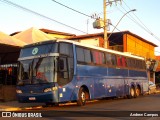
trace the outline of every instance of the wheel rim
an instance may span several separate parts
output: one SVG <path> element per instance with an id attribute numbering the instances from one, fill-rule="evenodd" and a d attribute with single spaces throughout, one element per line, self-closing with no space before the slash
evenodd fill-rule
<path id="1" fill-rule="evenodd" d="M 135 89 L 131 88 L 131 95 L 133 98 L 134 94 L 134 90 Z"/>
<path id="2" fill-rule="evenodd" d="M 140 95 L 140 91 L 137 87 L 136 91 L 136 95 L 139 96 Z"/>
<path id="3" fill-rule="evenodd" d="M 82 92 L 81 95 L 82 102 L 85 102 L 85 92 Z"/>

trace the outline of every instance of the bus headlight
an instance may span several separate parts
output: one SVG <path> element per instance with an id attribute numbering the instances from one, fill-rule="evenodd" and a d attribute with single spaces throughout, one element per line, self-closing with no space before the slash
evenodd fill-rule
<path id="1" fill-rule="evenodd" d="M 59 88 L 56 87 L 51 87 L 53 88 L 48 88 L 44 89 L 44 92 L 48 92 L 55 91 Z"/>
<path id="2" fill-rule="evenodd" d="M 17 88 L 16 93 L 21 94 L 22 92 L 23 91 L 18 89 Z"/>
<path id="3" fill-rule="evenodd" d="M 53 90 L 51 88 L 48 88 L 44 89 L 44 92 L 51 92 Z"/>
<path id="4" fill-rule="evenodd" d="M 54 91 L 58 89 L 57 87 L 52 87 L 53 92 Z"/>

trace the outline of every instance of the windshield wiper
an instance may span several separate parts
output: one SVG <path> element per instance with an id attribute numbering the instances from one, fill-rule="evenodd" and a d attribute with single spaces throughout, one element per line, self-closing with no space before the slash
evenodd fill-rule
<path id="1" fill-rule="evenodd" d="M 25 79 L 27 80 L 19 80 L 17 84 L 17 85 L 21 86 L 28 85 L 30 84 L 29 79 Z"/>
<path id="2" fill-rule="evenodd" d="M 35 84 L 45 84 L 50 82 L 47 81 L 39 78 L 33 77 L 32 83 Z"/>

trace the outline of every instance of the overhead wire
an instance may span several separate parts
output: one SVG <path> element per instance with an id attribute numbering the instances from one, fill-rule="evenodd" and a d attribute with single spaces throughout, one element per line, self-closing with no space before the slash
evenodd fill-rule
<path id="1" fill-rule="evenodd" d="M 127 15 L 126 16 L 134 22 L 143 29 L 147 32 L 149 32 L 138 22 L 129 14 Z M 117 7 L 118 10 L 124 14 L 125 14 L 122 10 Z M 125 8 L 121 6 L 125 11 L 126 13 L 127 11 Z"/>
<path id="2" fill-rule="evenodd" d="M 150 35 L 152 35 L 154 38 L 157 39 L 158 41 L 160 41 L 160 38 L 155 35 L 145 24 L 140 20 L 136 14 L 133 13 L 133 15 L 138 19 L 139 22 L 136 21 L 130 14 L 130 17 L 128 16 L 131 20 L 134 21 L 136 24 L 139 25 L 142 29 L 144 29 L 146 32 L 148 32 Z M 125 5 L 130 9 L 130 7 L 126 4 L 126 2 L 123 1 Z M 160 53 L 160 51 L 155 51 L 156 53 Z M 125 11 L 127 10 L 124 9 L 124 7 L 121 6 Z M 119 9 L 123 13 L 121 10 Z M 139 22 L 141 22 L 139 23 Z M 140 23 L 142 23 L 140 24 Z M 143 24 L 141 25 L 141 24 Z M 142 25 L 143 25 L 143 26 Z"/>
<path id="3" fill-rule="evenodd" d="M 61 3 L 56 1 L 57 0 L 51 0 L 54 2 L 60 5 L 69 9 L 73 11 L 81 14 L 88 17 L 92 17 L 86 14 L 76 10 Z M 114 27 L 116 27 L 116 29 L 120 31 L 121 32 L 118 28 L 112 24 L 110 24 Z M 110 41 L 111 43 L 116 44 L 118 44 L 112 41 Z M 121 36 L 117 36 L 115 39 L 119 38 Z M 124 34 L 123 32 L 122 34 Z"/>
<path id="4" fill-rule="evenodd" d="M 61 3 L 56 1 L 57 0 L 51 0 L 54 2 L 58 4 L 71 10 L 85 16 L 90 17 L 92 17 L 88 15 L 79 11 L 72 8 Z"/>
<path id="5" fill-rule="evenodd" d="M 132 14 L 138 19 L 138 20 L 147 30 L 151 32 L 149 28 L 141 21 L 135 13 Z M 123 3 L 129 8 L 127 9 L 131 9 L 124 0 Z"/>
<path id="6" fill-rule="evenodd" d="M 143 22 L 134 14 L 138 20 L 141 22 L 139 23 L 130 15 L 131 17 L 130 18 L 132 21 L 134 21 L 136 24 L 138 24 L 140 27 L 143 28 L 146 32 L 150 33 L 152 36 L 155 35 L 147 28 L 148 27 L 143 24 Z M 68 6 L 67 6 L 61 3 L 56 1 L 56 0 L 52 0 L 54 2 L 60 5 L 65 7 L 75 12 L 79 13 L 80 14 L 85 16 L 93 18 L 92 17 L 86 14 L 76 10 Z M 115 26 L 114 27 L 116 27 L 117 30 L 119 30 L 121 32 L 120 30 Z M 158 39 L 159 40 L 158 36 L 156 39 Z M 114 42 L 110 41 L 115 44 Z M 158 52 L 158 51 L 155 51 L 155 52 Z M 127 12 L 127 11 L 123 8 Z M 113 26 L 113 24 L 111 24 Z M 125 3 L 126 6 L 126 3 Z M 128 8 L 130 9 L 129 7 Z M 122 11 L 121 12 L 123 13 Z M 140 24 L 140 23 L 142 23 Z M 142 25 L 144 25 L 142 26 Z M 141 24 L 142 24 L 142 25 Z M 143 26 L 144 26 L 144 27 Z M 124 34 L 124 33 L 123 33 Z M 155 36 L 156 37 L 156 36 Z"/>
<path id="7" fill-rule="evenodd" d="M 36 12 L 29 9 L 21 6 L 10 1 L 6 0 L 0 0 L 0 1 L 15 7 L 17 8 L 21 8 L 20 9 L 31 13 L 39 16 L 50 20 L 58 23 L 71 28 L 78 31 L 85 33 L 87 32 L 84 32 L 75 28 L 65 24 L 53 19 L 48 17 Z M 53 2 L 57 2 L 56 3 L 65 7 L 82 15 L 89 17 L 92 17 L 88 15 L 79 11 L 65 5 L 56 1 L 57 0 L 52 0 Z M 141 26 L 138 22 L 136 22 L 136 20 L 132 18 L 129 18 L 138 24 Z M 117 30 L 121 32 L 123 31 L 121 31 L 116 27 Z M 111 25 L 114 27 L 115 27 L 112 23 Z M 112 43 L 117 44 L 115 43 L 111 41 Z M 155 52 L 159 52 L 160 53 L 159 51 L 155 51 Z M 147 30 L 151 32 L 149 29 Z M 124 8 L 123 9 L 126 11 Z"/>
<path id="8" fill-rule="evenodd" d="M 86 14 L 72 8 L 61 3 L 56 1 L 57 0 L 51 0 L 54 2 L 60 5 L 69 9 L 73 11 L 81 14 L 85 16 L 90 17 L 92 18 L 92 17 Z M 135 23 L 136 21 L 136 20 L 131 18 L 129 19 L 132 19 Z M 127 12 L 126 9 L 125 11 Z M 123 13 L 122 10 L 121 12 Z M 119 8 L 119 10 L 120 10 L 120 9 Z M 93 18 L 93 19 L 94 19 L 95 18 Z M 138 25 L 138 22 L 137 23 Z"/>
<path id="9" fill-rule="evenodd" d="M 157 39 L 158 41 L 160 41 L 160 38 L 156 36 L 156 35 L 140 20 L 136 14 L 132 13 L 137 18 L 137 20 L 133 18 L 129 13 L 129 16 L 128 16 L 133 21 L 140 27 L 145 30 L 147 33 L 149 33 L 151 36 L 153 36 L 154 38 Z M 123 1 L 123 2 L 129 8 L 129 10 L 131 10 L 131 8 L 126 4 L 126 2 Z M 127 10 L 123 6 L 121 6 L 123 10 L 125 10 L 127 12 Z M 123 13 L 121 10 L 119 9 Z M 137 20 L 139 20 L 137 21 Z M 130 16 L 130 17 L 129 16 Z M 139 21 L 139 22 L 138 22 Z"/>
<path id="10" fill-rule="evenodd" d="M 67 27 L 75 30 L 83 33 L 87 33 L 83 31 L 78 29 L 71 26 L 58 21 L 54 19 L 48 17 L 39 13 L 24 7 L 10 1 L 6 0 L 0 0 L 0 1 L 4 3 L 12 6 L 18 8 L 22 10 L 33 14 L 38 16 L 42 17 L 51 21 L 53 21 L 57 23 Z"/>

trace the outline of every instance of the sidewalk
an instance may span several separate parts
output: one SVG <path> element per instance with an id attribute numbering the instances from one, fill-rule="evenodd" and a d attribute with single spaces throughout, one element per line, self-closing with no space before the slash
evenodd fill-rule
<path id="1" fill-rule="evenodd" d="M 45 105 L 45 103 L 20 103 L 17 101 L 10 101 L 6 102 L 0 102 L 0 111 L 16 111 L 26 109 L 31 109 L 33 107 L 39 108 Z"/>

